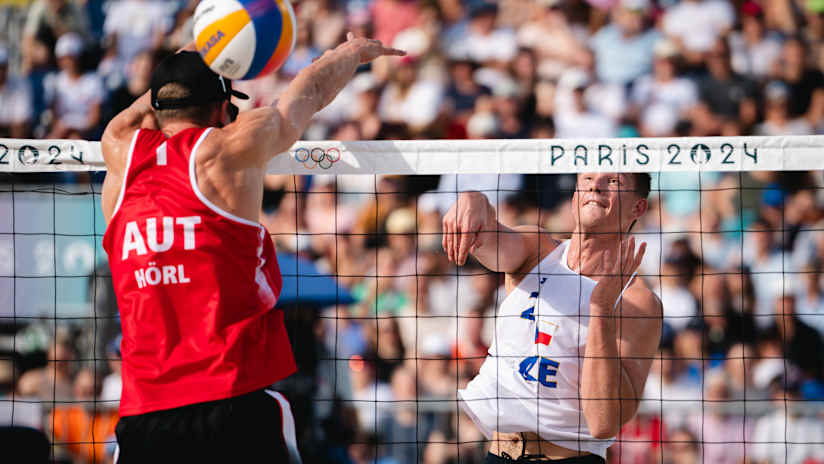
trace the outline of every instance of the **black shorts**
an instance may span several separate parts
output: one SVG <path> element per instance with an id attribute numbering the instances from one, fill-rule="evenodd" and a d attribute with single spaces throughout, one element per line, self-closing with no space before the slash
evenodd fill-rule
<path id="1" fill-rule="evenodd" d="M 600 456 L 591 454 L 587 455 L 562 459 L 556 460 L 537 459 L 533 457 L 525 457 L 516 459 L 498 456 L 489 452 L 484 459 L 484 464 L 505 464 L 517 462 L 524 463 L 537 463 L 566 464 L 605 464 L 606 461 Z"/>
<path id="2" fill-rule="evenodd" d="M 118 450 L 116 454 L 116 464 L 146 463 L 150 464 L 194 462 L 253 462 L 300 463 L 296 443 L 294 422 L 289 404 L 283 396 L 271 390 L 266 389 L 222 400 L 194 404 L 176 408 L 121 418 L 116 427 Z"/>

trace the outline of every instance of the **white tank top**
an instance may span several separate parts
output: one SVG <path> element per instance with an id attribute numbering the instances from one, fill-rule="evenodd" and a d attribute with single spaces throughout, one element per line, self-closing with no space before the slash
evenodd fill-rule
<path id="1" fill-rule="evenodd" d="M 565 448 L 592 453 L 605 458 L 607 449 L 615 439 L 597 439 L 591 436 L 583 414 L 579 392 L 579 383 L 588 332 L 590 296 L 597 282 L 573 271 L 567 265 L 569 241 L 564 241 L 538 264 L 502 302 L 496 317 L 493 342 L 478 375 L 458 394 L 464 410 L 490 440 L 493 432 L 535 432 L 543 439 Z"/>

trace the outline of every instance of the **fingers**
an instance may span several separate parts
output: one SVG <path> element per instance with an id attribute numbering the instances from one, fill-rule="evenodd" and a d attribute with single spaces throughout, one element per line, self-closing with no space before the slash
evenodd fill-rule
<path id="1" fill-rule="evenodd" d="M 484 242 L 482 238 L 480 233 L 479 232 L 476 236 L 475 240 L 471 248 L 470 253 L 473 253 L 478 249 L 482 247 Z"/>
<path id="2" fill-rule="evenodd" d="M 450 262 L 454 261 L 453 252 L 453 243 L 454 239 L 453 237 L 451 225 L 449 220 L 445 219 L 444 223 L 443 232 L 443 243 L 444 249 Z"/>
<path id="3" fill-rule="evenodd" d="M 448 247 L 447 239 L 448 235 L 448 231 L 447 233 L 448 227 L 447 222 L 444 218 L 444 220 L 442 223 L 442 247 L 447 256 L 449 258 Z"/>
<path id="4" fill-rule="evenodd" d="M 398 49 L 386 47 L 382 47 L 381 54 L 387 56 L 404 56 L 408 53 L 405 51 Z"/>
<path id="5" fill-rule="evenodd" d="M 461 233 L 459 238 L 460 244 L 458 250 L 458 255 L 457 259 L 456 264 L 461 265 L 465 264 L 470 250 L 476 239 L 478 233 L 470 232 Z"/>

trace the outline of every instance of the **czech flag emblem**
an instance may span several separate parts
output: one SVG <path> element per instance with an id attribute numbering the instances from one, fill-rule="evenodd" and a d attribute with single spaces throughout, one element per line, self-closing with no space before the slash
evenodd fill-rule
<path id="1" fill-rule="evenodd" d="M 558 329 L 559 325 L 555 323 L 539 317 L 536 322 L 536 331 L 534 343 L 536 344 L 549 346 L 552 340 L 552 338 Z"/>

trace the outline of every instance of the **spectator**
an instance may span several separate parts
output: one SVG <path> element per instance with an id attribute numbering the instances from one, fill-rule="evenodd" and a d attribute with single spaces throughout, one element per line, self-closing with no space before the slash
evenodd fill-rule
<path id="1" fill-rule="evenodd" d="M 723 372 L 713 372 L 707 375 L 704 388 L 705 392 L 703 398 L 705 404 L 701 411 L 691 411 L 688 428 L 703 444 L 702 449 L 702 461 L 717 464 L 738 464 L 744 461 L 748 451 L 745 447 L 745 443 L 751 440 L 753 423 L 748 417 L 731 413 L 726 410 L 735 398 L 731 393 L 727 380 Z M 738 362 L 734 358 L 727 362 Z"/>
<path id="2" fill-rule="evenodd" d="M 824 115 L 824 74 L 819 70 L 809 67 L 806 62 L 807 46 L 800 38 L 790 38 L 783 45 L 780 57 L 778 61 L 775 76 L 786 84 L 789 88 L 788 104 L 790 117 L 796 117 L 803 116 L 812 124 L 817 126 Z"/>
<path id="3" fill-rule="evenodd" d="M 139 53 L 144 50 L 153 50 L 158 48 L 164 43 L 166 35 L 172 29 L 175 3 L 158 0 L 121 0 L 112 4 L 107 13 L 104 25 L 104 34 L 113 40 L 117 47 L 117 53 L 118 61 L 124 65 L 130 62 Z"/>
<path id="4" fill-rule="evenodd" d="M 754 1 L 746 1 L 741 5 L 740 10 L 741 31 L 731 32 L 729 39 L 732 57 L 731 61 L 733 69 L 736 73 L 759 79 L 768 76 L 781 52 L 781 43 L 771 34 L 767 33 L 764 22 L 764 15 L 762 7 Z"/>
<path id="5" fill-rule="evenodd" d="M 431 413 L 420 413 L 416 410 L 417 406 L 416 402 L 418 389 L 415 371 L 409 367 L 401 367 L 396 370 L 392 376 L 391 383 L 394 400 L 392 404 L 392 413 L 379 425 L 380 441 L 378 454 L 383 457 L 391 458 L 399 464 L 416 464 L 423 455 L 426 442 L 418 437 L 427 437 L 433 427 L 433 417 Z"/>
<path id="6" fill-rule="evenodd" d="M 684 425 L 685 419 L 683 411 L 695 408 L 700 408 L 702 396 L 699 383 L 687 371 L 685 362 L 677 356 L 671 347 L 664 346 L 659 350 L 659 354 L 653 361 L 652 368 L 643 393 L 643 399 L 652 409 L 660 414 L 667 425 L 674 428 Z"/>
<path id="7" fill-rule="evenodd" d="M 39 48 L 41 43 L 47 49 L 53 49 L 58 38 L 68 33 L 73 33 L 85 36 L 89 31 L 89 25 L 88 18 L 82 6 L 71 0 L 35 0 L 29 9 L 24 28 L 22 40 L 23 68 L 28 70 L 32 68 L 35 62 L 40 60 L 39 55 L 43 54 Z"/>
<path id="8" fill-rule="evenodd" d="M 431 80 L 418 80 L 420 57 L 406 56 L 398 59 L 390 81 L 384 91 L 378 107 L 378 112 L 383 122 L 405 124 L 411 131 L 416 133 L 422 131 L 435 121 L 442 97 L 442 89 L 438 82 Z"/>
<path id="9" fill-rule="evenodd" d="M 315 46 L 311 34 L 313 30 L 310 26 L 311 22 L 303 20 L 298 24 L 296 40 L 293 50 L 279 72 L 287 78 L 297 75 L 300 70 L 312 63 L 315 59 L 321 55 L 321 50 L 331 48 L 331 46 L 324 46 L 320 49 Z M 319 17 L 314 24 L 323 24 Z M 339 41 L 337 36 L 334 43 Z"/>
<path id="10" fill-rule="evenodd" d="M 824 422 L 803 414 L 803 408 L 796 402 L 800 399 L 799 390 L 800 385 L 798 375 L 785 367 L 785 372 L 770 384 L 773 402 L 777 406 L 770 413 L 762 417 L 756 422 L 751 446 L 749 448 L 750 458 L 754 464 L 767 464 L 779 462 L 791 462 L 795 463 L 814 462 L 824 456 L 824 444 L 820 441 L 824 433 Z"/>
<path id="11" fill-rule="evenodd" d="M 391 405 L 394 400 L 390 385 L 385 382 L 378 382 L 375 376 L 375 368 L 372 362 L 364 360 L 359 356 L 353 356 L 349 362 L 352 384 L 354 407 L 357 414 L 359 427 L 367 433 L 375 433 L 379 430 L 378 425 L 386 421 L 391 411 Z"/>
<path id="12" fill-rule="evenodd" d="M 375 0 L 372 6 L 372 15 L 374 27 L 374 38 L 385 44 L 392 44 L 397 34 L 417 24 L 419 20 L 420 12 L 419 2 L 412 0 Z"/>
<path id="13" fill-rule="evenodd" d="M 492 92 L 488 87 L 478 84 L 473 77 L 473 72 L 478 68 L 473 62 L 467 59 L 456 58 L 449 61 L 449 84 L 445 92 L 445 98 L 450 107 L 455 123 L 465 126 L 467 121 L 473 112 L 478 99 L 483 96 L 490 96 Z"/>
<path id="14" fill-rule="evenodd" d="M 101 106 L 105 96 L 102 84 L 97 75 L 83 70 L 80 58 L 84 48 L 83 39 L 78 35 L 70 33 L 60 37 L 56 46 L 56 50 L 60 71 L 50 76 L 45 83 L 47 99 L 51 101 L 54 114 L 54 121 L 48 138 L 88 138 L 99 128 L 101 120 Z"/>
<path id="15" fill-rule="evenodd" d="M 774 238 L 774 233 L 766 222 L 760 219 L 755 221 L 750 225 L 749 232 L 745 238 L 748 245 L 745 251 L 749 251 L 749 255 L 744 255 L 744 263 L 750 267 L 755 299 L 754 317 L 757 326 L 763 329 L 773 323 L 773 314 L 776 300 L 784 290 L 785 280 L 785 266 L 790 267 L 787 262 L 782 263 L 784 254 L 777 248 Z"/>
<path id="16" fill-rule="evenodd" d="M 822 291 L 821 276 L 822 275 L 820 261 L 802 269 L 801 277 L 803 282 L 796 296 L 796 301 L 798 310 L 797 314 L 800 321 L 816 330 L 820 337 L 824 338 L 824 291 Z"/>
<path id="17" fill-rule="evenodd" d="M 18 376 L 17 369 L 13 360 L 3 358 L 0 362 L 0 427 L 15 426 L 26 427 L 39 430 L 43 430 L 43 405 L 35 398 L 27 398 L 15 392 L 15 380 Z"/>
<path id="18" fill-rule="evenodd" d="M 155 55 L 149 51 L 142 51 L 134 57 L 128 67 L 127 79 L 125 83 L 113 91 L 108 100 L 109 116 L 117 114 L 128 107 L 139 97 L 149 89 L 151 75 L 156 63 Z"/>
<path id="19" fill-rule="evenodd" d="M 663 464 L 690 464 L 702 461 L 702 454 L 700 442 L 694 434 L 683 428 L 676 428 L 671 434 L 669 438 L 664 441 L 663 447 L 661 455 Z"/>
<path id="20" fill-rule="evenodd" d="M 106 349 L 107 364 L 110 371 L 108 375 L 103 378 L 100 391 L 99 398 L 102 408 L 106 408 L 117 409 L 121 395 L 122 389 L 122 384 L 121 371 L 122 361 L 120 355 L 120 344 L 123 337 L 119 335 L 109 343 Z"/>
<path id="21" fill-rule="evenodd" d="M 735 12 L 729 2 L 722 0 L 684 0 L 671 7 L 665 12 L 662 25 L 664 33 L 670 37 L 678 44 L 688 62 L 692 64 L 700 63 L 704 54 L 710 52 L 714 47 L 719 37 L 723 37 L 733 26 L 735 22 Z"/>
<path id="22" fill-rule="evenodd" d="M 595 58 L 595 69 L 598 79 L 604 82 L 625 85 L 630 83 L 637 78 L 649 72 L 652 66 L 652 56 L 655 45 L 660 39 L 659 33 L 645 24 L 650 5 L 648 0 L 619 0 L 618 7 L 613 10 L 613 22 L 600 30 L 593 37 L 591 43 Z"/>
<path id="23" fill-rule="evenodd" d="M 776 300 L 774 311 L 775 316 L 773 323 L 762 337 L 770 339 L 776 339 L 780 342 L 783 349 L 783 354 L 786 359 L 799 367 L 805 376 L 810 379 L 822 380 L 824 371 L 824 343 L 821 336 L 812 328 L 797 318 L 796 310 L 795 297 L 791 295 L 784 295 Z"/>
<path id="24" fill-rule="evenodd" d="M 65 444 L 68 452 L 76 461 L 87 462 L 102 462 L 106 452 L 106 439 L 114 434 L 115 426 L 119 417 L 116 410 L 105 408 L 98 411 L 93 402 L 97 388 L 95 373 L 90 369 L 84 369 L 79 371 L 74 381 L 73 389 L 74 397 L 72 402 L 55 406 L 51 416 L 50 429 L 56 442 Z"/>
<path id="25" fill-rule="evenodd" d="M 352 81 L 351 85 L 355 95 L 355 100 L 347 116 L 348 120 L 352 121 L 359 126 L 360 136 L 362 140 L 371 140 L 376 138 L 383 127 L 383 123 L 378 112 L 378 107 L 382 89 L 372 74 L 367 71 L 356 76 Z M 365 190 L 359 189 L 358 191 L 362 192 Z"/>
<path id="26" fill-rule="evenodd" d="M 498 12 L 498 7 L 496 3 L 484 1 L 478 1 L 471 9 L 469 15 L 469 24 L 466 35 L 456 42 L 448 52 L 451 57 L 464 58 L 480 63 L 491 65 L 506 63 L 514 58 L 517 52 L 517 41 L 514 32 L 508 29 L 496 27 L 496 23 Z"/>
<path id="27" fill-rule="evenodd" d="M 664 310 L 664 322 L 677 331 L 685 329 L 697 312 L 697 301 L 688 288 L 688 284 L 692 279 L 692 269 L 684 257 L 672 256 L 666 258 L 661 269 L 661 285 L 660 296 Z"/>
<path id="28" fill-rule="evenodd" d="M 73 377 L 76 365 L 74 348 L 67 337 L 61 332 L 54 342 L 49 348 L 47 354 L 47 365 L 41 368 L 28 370 L 19 377 L 17 390 L 22 397 L 34 397 L 43 402 L 66 401 L 72 401 Z"/>
<path id="29" fill-rule="evenodd" d="M 755 84 L 748 79 L 733 72 L 730 63 L 730 53 L 727 43 L 723 40 L 719 40 L 706 52 L 706 58 L 709 75 L 699 81 L 699 92 L 702 105 L 706 107 L 712 120 L 710 127 L 716 132 L 720 132 L 725 122 L 733 122 L 742 127 L 748 127 L 756 121 L 757 115 L 757 108 L 755 103 L 756 91 Z"/>
<path id="30" fill-rule="evenodd" d="M 0 44 L 0 109 L 0 137 L 25 138 L 30 132 L 32 124 L 33 112 L 30 91 L 27 82 L 9 75 L 8 49 Z"/>
<path id="31" fill-rule="evenodd" d="M 691 320 L 690 326 L 703 331 L 702 339 L 707 352 L 712 359 L 731 359 L 730 350 L 736 347 L 741 348 L 740 343 L 752 343 L 756 337 L 755 325 L 751 314 L 736 311 L 731 304 L 731 295 L 726 284 L 726 277 L 718 270 L 705 268 L 705 275 L 701 276 L 695 280 L 701 305 L 700 310 L 701 317 Z M 743 394 L 744 381 L 739 383 Z"/>
<path id="32" fill-rule="evenodd" d="M 305 34 L 306 42 L 305 46 L 309 49 L 325 50 L 333 48 L 338 45 L 343 38 L 346 27 L 346 19 L 340 7 L 342 3 L 332 0 L 315 0 L 302 3 L 297 12 L 301 23 L 298 28 L 298 34 Z M 305 33 L 301 32 L 303 28 L 307 29 Z M 382 43 L 392 43 L 385 41 Z"/>
<path id="33" fill-rule="evenodd" d="M 538 60 L 537 72 L 542 79 L 558 79 L 568 68 L 589 68 L 592 60 L 590 53 L 580 41 L 581 36 L 586 36 L 586 31 L 575 28 L 568 19 L 569 2 L 565 0 L 544 0 L 536 3 L 534 8 L 535 14 L 532 20 L 518 28 L 517 39 L 520 46 L 535 50 Z"/>
<path id="34" fill-rule="evenodd" d="M 586 92 L 592 83 L 591 78 L 585 73 L 578 71 L 570 71 L 560 80 L 559 85 L 564 90 L 557 92 L 555 114 L 556 137 L 561 138 L 614 137 L 617 132 L 617 128 L 613 120 L 595 110 L 593 106 L 585 97 Z M 562 103 L 565 97 L 568 101 L 567 105 Z"/>
<path id="35" fill-rule="evenodd" d="M 631 98 L 635 111 L 639 113 L 640 128 L 642 136 L 666 136 L 674 134 L 677 123 L 681 118 L 686 117 L 696 103 L 698 98 L 697 89 L 693 81 L 678 76 L 678 69 L 677 64 L 678 54 L 676 46 L 671 41 L 659 41 L 655 46 L 652 73 L 643 75 L 637 79 L 632 89 Z"/>
<path id="36" fill-rule="evenodd" d="M 419 354 L 411 362 L 416 368 L 421 397 L 438 399 L 451 398 L 455 397 L 456 385 L 454 366 L 449 339 L 438 333 L 432 333 L 425 336 L 422 341 Z"/>
<path id="37" fill-rule="evenodd" d="M 727 396 L 729 400 L 761 401 L 769 398 L 769 392 L 754 381 L 754 364 L 759 359 L 756 352 L 751 345 L 738 343 L 732 346 L 725 354 L 725 359 L 721 368 L 717 373 L 724 378 Z"/>
<path id="38" fill-rule="evenodd" d="M 756 126 L 754 130 L 756 135 L 764 135 L 768 136 L 783 135 L 809 135 L 813 133 L 813 128 L 807 120 L 801 117 L 797 118 L 791 118 L 789 111 L 789 89 L 782 81 L 773 81 L 768 84 L 764 90 L 765 98 L 764 121 Z"/>

